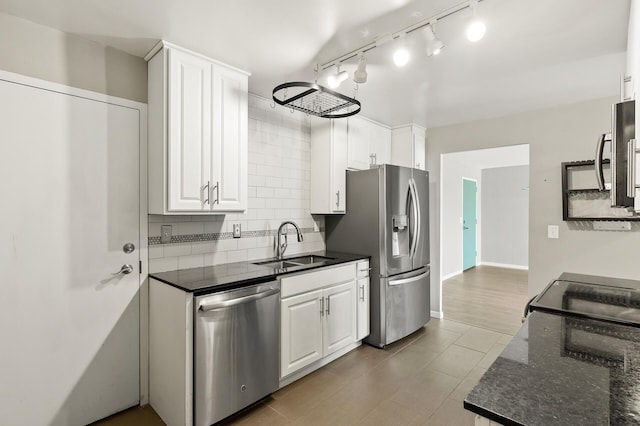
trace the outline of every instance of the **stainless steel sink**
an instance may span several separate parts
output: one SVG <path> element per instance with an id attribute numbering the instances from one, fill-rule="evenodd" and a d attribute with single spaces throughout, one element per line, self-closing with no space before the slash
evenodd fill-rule
<path id="1" fill-rule="evenodd" d="M 309 265 L 325 262 L 325 261 L 334 259 L 334 258 L 322 256 L 314 255 L 307 255 L 303 256 L 300 256 L 283 260 L 270 260 L 259 262 L 254 263 L 255 265 L 259 265 L 277 268 L 282 269 L 293 267 Z"/>
<path id="2" fill-rule="evenodd" d="M 266 266 L 281 269 L 289 268 L 290 267 L 301 266 L 301 264 L 287 261 L 279 260 L 269 260 L 271 261 L 267 261 L 254 263 L 256 265 Z"/>
<path id="3" fill-rule="evenodd" d="M 287 262 L 296 263 L 300 264 L 305 265 L 313 264 L 323 262 L 329 260 L 333 260 L 334 258 L 322 256 L 314 255 L 308 255 L 302 256 L 286 259 Z"/>

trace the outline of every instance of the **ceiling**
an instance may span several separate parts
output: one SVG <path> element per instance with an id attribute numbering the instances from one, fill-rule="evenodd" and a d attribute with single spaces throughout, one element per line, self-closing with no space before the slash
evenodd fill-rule
<path id="1" fill-rule="evenodd" d="M 356 97 L 362 102 L 362 115 L 392 126 L 413 122 L 429 127 L 492 117 L 618 94 L 625 58 L 629 0 L 483 0 L 477 9 L 487 26 L 487 35 L 478 43 L 468 43 L 463 33 L 468 11 L 457 13 L 438 22 L 436 30 L 446 47 L 441 54 L 430 58 L 424 54 L 424 41 L 420 30 L 410 34 L 405 39 L 412 52 L 412 61 L 404 68 L 396 68 L 391 61 L 394 42 L 368 52 L 368 82 L 359 86 Z M 313 65 L 328 62 L 379 37 L 429 17 L 461 2 L 457 0 L 181 0 L 0 0 L 0 11 L 90 39 L 142 57 L 162 38 L 251 72 L 249 91 L 270 98 L 273 87 L 285 81 L 308 81 L 314 79 Z M 338 90 L 350 96 L 354 95 L 354 85 L 349 79 Z M 342 66 L 351 73 L 355 68 L 355 59 Z M 322 73 L 318 83 L 326 84 Z"/>

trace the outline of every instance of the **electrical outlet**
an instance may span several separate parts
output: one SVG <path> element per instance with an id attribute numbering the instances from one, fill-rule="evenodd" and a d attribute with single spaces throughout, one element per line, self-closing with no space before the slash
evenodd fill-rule
<path id="1" fill-rule="evenodd" d="M 559 226 L 557 225 L 548 225 L 548 238 L 551 239 L 558 239 L 559 237 Z"/>
<path id="2" fill-rule="evenodd" d="M 233 224 L 233 237 L 236 238 L 241 238 L 241 224 Z"/>
<path id="3" fill-rule="evenodd" d="M 161 243 L 170 243 L 172 236 L 172 225 L 162 225 L 161 228 Z"/>

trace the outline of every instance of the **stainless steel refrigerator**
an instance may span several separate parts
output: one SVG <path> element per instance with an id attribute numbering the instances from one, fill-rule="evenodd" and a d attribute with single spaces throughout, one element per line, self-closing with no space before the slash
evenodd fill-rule
<path id="1" fill-rule="evenodd" d="M 326 216 L 326 244 L 328 250 L 371 255 L 371 317 L 371 333 L 364 341 L 378 347 L 383 347 L 410 334 L 425 325 L 430 320 L 430 275 L 429 242 L 428 172 L 421 170 L 389 165 L 383 165 L 373 169 L 347 172 L 346 181 L 346 215 Z"/>

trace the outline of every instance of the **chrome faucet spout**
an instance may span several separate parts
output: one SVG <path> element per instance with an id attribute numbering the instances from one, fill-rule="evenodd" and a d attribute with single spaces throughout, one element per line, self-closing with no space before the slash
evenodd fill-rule
<path id="1" fill-rule="evenodd" d="M 278 229 L 276 239 L 276 257 L 280 260 L 283 256 L 288 244 L 287 241 L 287 234 L 285 231 L 283 234 L 283 230 L 286 230 L 286 226 L 290 224 L 296 229 L 298 242 L 303 242 L 303 235 L 298 225 L 292 221 L 284 221 Z M 284 242 L 281 240 L 284 234 Z"/>

